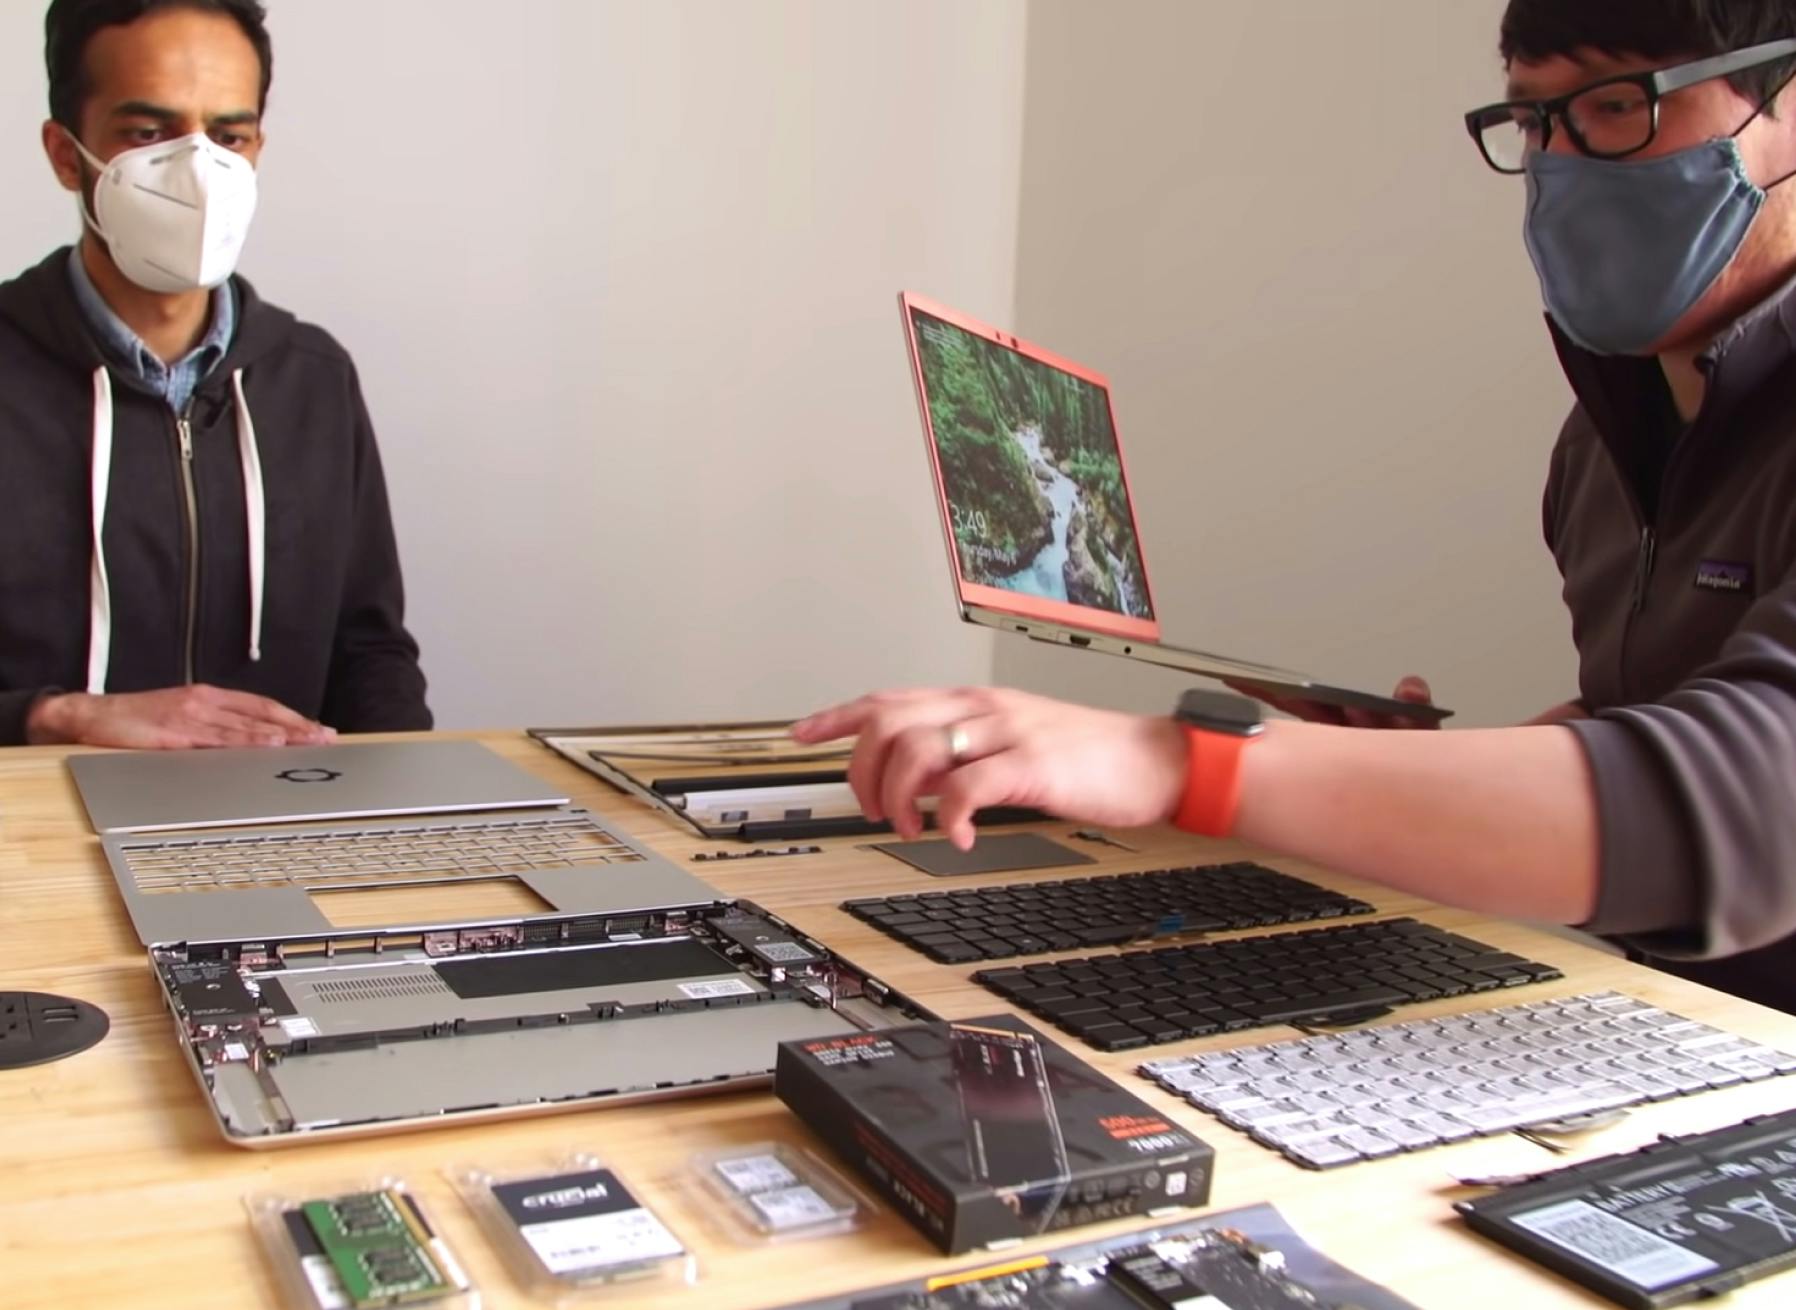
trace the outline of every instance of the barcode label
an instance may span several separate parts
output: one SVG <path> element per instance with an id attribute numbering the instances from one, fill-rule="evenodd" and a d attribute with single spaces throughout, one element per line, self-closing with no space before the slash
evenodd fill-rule
<path id="1" fill-rule="evenodd" d="M 1582 1200 L 1572 1200 L 1511 1216 L 1515 1224 L 1645 1289 L 1655 1289 L 1718 1269 L 1717 1264 L 1660 1236 L 1614 1216 Z"/>
<path id="2" fill-rule="evenodd" d="M 728 996 L 752 994 L 754 989 L 745 979 L 723 979 L 719 980 L 677 984 L 680 991 L 690 999 L 699 1000 Z"/>
<path id="3" fill-rule="evenodd" d="M 753 1194 L 748 1198 L 764 1219 L 768 1228 L 779 1231 L 819 1224 L 848 1217 L 852 1211 L 837 1208 L 811 1186 L 801 1185 Z"/>
<path id="4" fill-rule="evenodd" d="M 793 942 L 774 942 L 758 945 L 754 948 L 763 958 L 773 963 L 790 963 L 811 961 L 817 958 L 813 952 Z"/>
<path id="5" fill-rule="evenodd" d="M 622 1265 L 664 1260 L 681 1256 L 686 1252 L 678 1240 L 659 1220 L 645 1209 L 637 1208 L 615 1213 L 594 1215 L 523 1226 L 518 1230 L 552 1273 L 559 1276 L 579 1275 Z"/>
<path id="6" fill-rule="evenodd" d="M 718 1174 L 737 1192 L 745 1195 L 757 1192 L 795 1186 L 801 1180 L 774 1155 L 758 1155 L 719 1160 L 714 1166 Z"/>

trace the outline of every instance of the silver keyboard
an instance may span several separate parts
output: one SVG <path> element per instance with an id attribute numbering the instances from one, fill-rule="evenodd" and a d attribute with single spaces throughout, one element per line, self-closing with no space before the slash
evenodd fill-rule
<path id="1" fill-rule="evenodd" d="M 1617 993 L 1608 992 L 1151 1062 L 1140 1073 L 1306 1167 L 1324 1168 L 1796 1072 L 1796 1058 Z"/>
<path id="2" fill-rule="evenodd" d="M 137 887 L 150 892 L 290 884 L 325 889 L 511 877 L 536 870 L 641 862 L 642 855 L 604 829 L 587 811 L 568 809 L 545 814 L 474 817 L 424 822 L 368 824 L 337 828 L 265 830 L 211 835 L 127 839 L 118 844 Z"/>

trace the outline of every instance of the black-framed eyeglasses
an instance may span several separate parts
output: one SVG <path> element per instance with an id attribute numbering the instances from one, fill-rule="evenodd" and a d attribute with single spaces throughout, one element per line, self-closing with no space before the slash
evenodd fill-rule
<path id="1" fill-rule="evenodd" d="M 1523 173 L 1528 155 L 1548 147 L 1556 119 L 1582 154 L 1601 159 L 1621 159 L 1644 149 L 1655 140 L 1659 125 L 1659 103 L 1664 96 L 1707 80 L 1737 74 L 1796 56 L 1796 39 L 1783 39 L 1659 70 L 1613 77 L 1553 99 L 1508 101 L 1473 110 L 1465 116 L 1466 125 L 1489 167 L 1503 174 Z"/>

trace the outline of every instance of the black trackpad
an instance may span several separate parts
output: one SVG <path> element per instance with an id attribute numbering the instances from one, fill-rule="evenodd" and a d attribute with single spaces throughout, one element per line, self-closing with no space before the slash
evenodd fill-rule
<path id="1" fill-rule="evenodd" d="M 918 841 L 876 844 L 873 848 L 903 861 L 933 876 L 949 876 L 1029 870 L 1093 864 L 1093 858 L 1034 833 L 1000 835 L 980 834 L 971 851 L 961 851 L 948 840 L 932 839 Z"/>
<path id="2" fill-rule="evenodd" d="M 622 944 L 514 955 L 494 955 L 447 961 L 434 966 L 435 971 L 458 996 L 466 1000 L 561 990 L 593 988 L 719 974 L 734 968 L 705 944 L 689 938 L 672 941 Z"/>

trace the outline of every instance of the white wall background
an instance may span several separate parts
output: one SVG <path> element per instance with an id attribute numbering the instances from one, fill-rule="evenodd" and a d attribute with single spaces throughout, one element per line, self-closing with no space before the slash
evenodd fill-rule
<path id="1" fill-rule="evenodd" d="M 1461 123 L 1464 110 L 1501 97 L 1496 37 L 1504 0 L 1378 0 L 1374 3 L 1193 4 L 1183 0 L 1031 0 L 1017 331 L 1110 374 L 1158 605 L 1168 639 L 1388 691 L 1405 672 L 1423 673 L 1463 723 L 1514 721 L 1576 695 L 1575 668 L 1555 570 L 1540 537 L 1540 499 L 1549 451 L 1570 400 L 1540 317 L 1538 291 L 1520 241 L 1522 186 L 1486 171 Z M 1162 710 L 1189 678 L 1001 637 L 995 654 L 998 679 L 1120 705 Z"/>
<path id="2" fill-rule="evenodd" d="M 1538 490 L 1565 395 L 1546 348 L 1518 236 L 1520 193 L 1477 165 L 1457 113 L 1495 93 L 1496 0 L 1234 5 L 1167 0 L 518 0 L 272 0 L 277 64 L 262 212 L 244 269 L 267 295 L 334 331 L 356 355 L 384 445 L 411 595 L 439 717 L 448 727 L 792 712 L 881 683 L 987 680 L 995 658 L 987 637 L 953 622 L 893 297 L 910 285 L 1111 372 L 1168 636 L 1382 687 L 1413 667 L 1473 721 L 1516 717 L 1574 690 L 1555 578 L 1538 539 Z M 21 268 L 77 230 L 36 144 L 44 103 L 40 0 L 0 0 L 0 270 Z M 1121 663 L 998 640 L 1000 678 L 1156 708 L 1181 684 Z"/>

